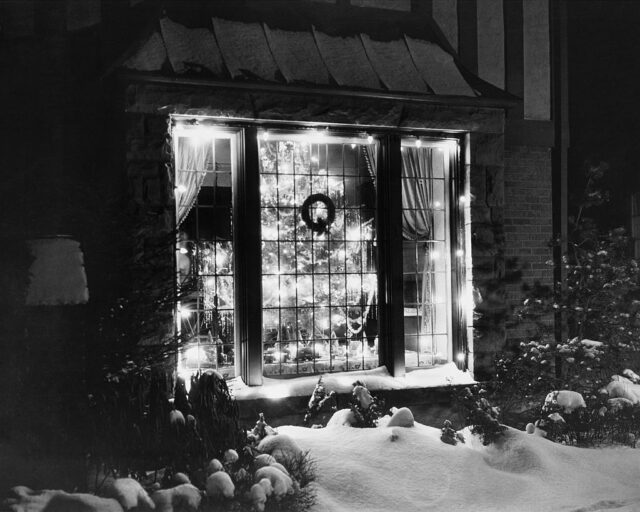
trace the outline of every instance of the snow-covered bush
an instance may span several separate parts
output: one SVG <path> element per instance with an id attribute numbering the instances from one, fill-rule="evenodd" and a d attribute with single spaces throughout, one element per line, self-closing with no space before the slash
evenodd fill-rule
<path id="1" fill-rule="evenodd" d="M 355 422 L 351 426 L 359 428 L 372 428 L 377 426 L 379 420 L 384 414 L 384 404 L 383 400 L 373 396 L 362 382 L 356 381 L 353 385 L 352 399 L 350 404 Z"/>
<path id="2" fill-rule="evenodd" d="M 567 243 L 568 250 L 562 259 L 564 280 L 551 287 L 537 283 L 525 289 L 525 299 L 517 315 L 523 326 L 530 330 L 530 340 L 502 355 L 498 358 L 494 398 L 501 406 L 510 423 L 525 423 L 530 420 L 542 398 L 551 390 L 564 389 L 576 391 L 588 396 L 607 384 L 611 375 L 620 373 L 624 368 L 635 367 L 640 355 L 640 270 L 632 255 L 630 240 L 623 228 L 604 230 L 586 215 L 589 209 L 601 205 L 608 195 L 600 189 L 599 182 L 607 170 L 607 165 L 601 162 L 587 167 L 585 191 L 577 203 L 575 214 L 569 217 L 570 228 Z M 556 342 L 555 326 L 565 329 L 567 341 Z"/>
<path id="3" fill-rule="evenodd" d="M 503 436 L 506 427 L 499 422 L 499 409 L 491 405 L 487 398 L 488 395 L 485 389 L 477 385 L 475 386 L 465 387 L 456 394 L 456 400 L 465 409 L 465 425 L 470 427 L 470 432 L 480 437 L 484 445 L 488 445 L 496 441 Z"/>

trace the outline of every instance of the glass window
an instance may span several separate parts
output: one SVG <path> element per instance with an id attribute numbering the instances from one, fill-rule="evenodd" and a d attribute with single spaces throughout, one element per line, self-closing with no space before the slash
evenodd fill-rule
<path id="1" fill-rule="evenodd" d="M 431 366 L 451 361 L 452 289 L 450 190 L 451 176 L 449 146 L 440 142 L 418 141 L 414 139 L 403 141 L 401 149 L 402 157 L 402 205 L 404 322 L 405 340 L 405 363 L 408 368 Z"/>
<path id="2" fill-rule="evenodd" d="M 378 367 L 377 338 L 377 289 L 374 146 L 361 139 L 343 139 L 327 136 L 313 140 L 297 134 L 276 134 L 263 132 L 259 138 L 261 215 L 264 374 L 268 376 L 359 370 Z"/>
<path id="3" fill-rule="evenodd" d="M 235 357 L 234 334 L 234 269 L 232 223 L 232 174 L 233 170 L 232 151 L 233 140 L 230 136 L 197 129 L 174 131 L 176 217 L 177 235 L 176 261 L 177 265 L 178 309 L 178 333 L 180 341 L 178 371 L 185 377 L 198 370 L 217 369 L 227 378 L 234 376 Z"/>

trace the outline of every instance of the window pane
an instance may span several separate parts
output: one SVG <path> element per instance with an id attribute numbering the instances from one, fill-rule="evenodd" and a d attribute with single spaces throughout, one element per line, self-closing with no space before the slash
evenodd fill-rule
<path id="1" fill-rule="evenodd" d="M 449 357 L 450 331 L 452 304 L 450 287 L 451 279 L 451 264 L 450 259 L 451 245 L 449 220 L 450 216 L 447 210 L 448 184 L 445 162 L 445 150 L 423 142 L 423 147 L 408 144 L 402 147 L 402 160 L 403 256 L 404 318 L 406 366 L 410 368 L 429 366 L 447 362 Z"/>
<path id="2" fill-rule="evenodd" d="M 301 140 L 300 134 L 279 136 L 276 141 L 271 133 L 268 142 L 260 142 L 261 168 L 263 279 L 263 299 L 265 308 L 269 308 L 268 322 L 263 322 L 264 363 L 265 375 L 307 374 L 377 367 L 377 316 L 375 295 L 377 288 L 375 233 L 375 170 L 369 168 L 364 153 L 370 150 L 367 144 L 327 137 L 322 142 Z M 323 194 L 310 203 L 303 207 L 311 194 Z"/>
<path id="3" fill-rule="evenodd" d="M 217 137 L 212 132 L 210 138 L 199 133 L 194 137 L 185 130 L 175 133 L 176 223 L 179 231 L 176 248 L 178 303 L 177 314 L 178 322 L 177 327 L 180 343 L 178 358 L 178 373 L 187 380 L 194 371 L 216 368 L 227 378 L 234 377 L 235 355 L 234 332 L 234 283 L 232 217 L 232 179 L 231 138 Z"/>

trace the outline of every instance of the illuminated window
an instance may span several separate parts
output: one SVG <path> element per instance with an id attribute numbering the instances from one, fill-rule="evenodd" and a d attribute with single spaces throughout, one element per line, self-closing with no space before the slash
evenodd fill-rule
<path id="1" fill-rule="evenodd" d="M 452 211 L 461 206 L 451 199 L 455 177 L 452 171 L 452 144 L 408 139 L 402 142 L 402 210 L 405 361 L 407 368 L 431 366 L 452 361 L 453 304 L 457 281 L 453 273 L 456 268 L 455 258 L 459 258 L 465 253 L 457 239 L 452 237 L 457 231 L 452 229 Z"/>
<path id="2" fill-rule="evenodd" d="M 200 370 L 217 369 L 228 378 L 234 375 L 235 352 L 234 337 L 234 270 L 232 220 L 232 176 L 234 164 L 232 160 L 234 139 L 227 135 L 193 129 L 174 132 L 174 149 L 176 156 L 176 223 L 178 235 L 176 253 L 178 294 L 180 299 L 178 306 L 178 332 L 181 342 L 179 358 L 179 372 L 187 374 Z"/>
<path id="3" fill-rule="evenodd" d="M 395 136 L 356 134 L 339 135 L 317 130 L 280 131 L 177 123 L 172 132 L 175 160 L 177 303 L 176 316 L 180 343 L 178 371 L 185 376 L 200 370 L 216 369 L 227 378 L 240 375 L 249 383 L 260 384 L 262 376 L 279 377 L 372 369 L 384 363 L 399 368 L 415 369 L 455 361 L 465 365 L 470 271 L 469 236 L 469 205 L 458 170 L 458 142 L 451 139 L 400 139 Z"/>
<path id="4" fill-rule="evenodd" d="M 376 148 L 364 139 L 343 139 L 326 136 L 315 140 L 292 134 L 259 137 L 261 214 L 264 375 L 297 374 L 357 370 L 377 367 L 377 287 L 375 233 L 375 174 L 373 152 Z"/>

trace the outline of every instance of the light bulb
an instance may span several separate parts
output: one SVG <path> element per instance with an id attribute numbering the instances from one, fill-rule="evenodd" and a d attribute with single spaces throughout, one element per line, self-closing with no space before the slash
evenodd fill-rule
<path id="1" fill-rule="evenodd" d="M 417 148 L 420 148 L 422 144 L 422 141 L 419 139 L 417 139 L 415 144 Z"/>
<path id="2" fill-rule="evenodd" d="M 466 196 L 465 195 L 461 195 L 459 199 L 460 203 L 465 204 L 467 201 L 468 200 Z"/>
<path id="3" fill-rule="evenodd" d="M 269 135 L 268 131 L 265 130 L 262 134 L 262 139 L 266 141 L 267 139 L 268 141 Z"/>
<path id="4" fill-rule="evenodd" d="M 372 136 L 368 136 L 367 138 L 367 142 L 370 144 L 374 143 L 373 142 L 373 138 Z"/>
<path id="5" fill-rule="evenodd" d="M 463 352 L 459 352 L 456 356 L 457 361 L 460 362 L 464 362 L 465 360 L 465 354 Z"/>
<path id="6" fill-rule="evenodd" d="M 351 146 L 352 149 L 355 149 L 356 145 L 355 143 L 352 143 Z"/>
<path id="7" fill-rule="evenodd" d="M 183 193 L 187 191 L 187 187 L 184 185 L 178 185 L 177 187 L 176 185 L 176 190 L 181 193 Z"/>
<path id="8" fill-rule="evenodd" d="M 456 256 L 461 257 L 464 255 L 464 251 L 462 249 L 458 249 L 457 251 L 456 249 Z"/>

